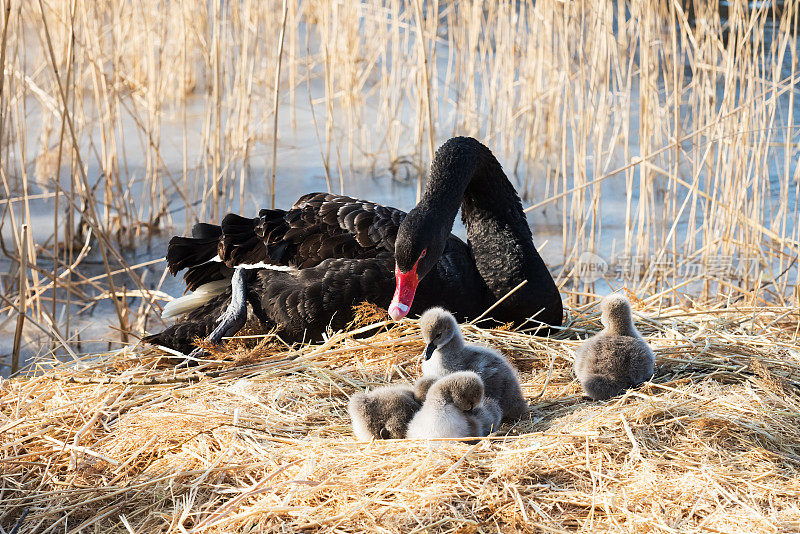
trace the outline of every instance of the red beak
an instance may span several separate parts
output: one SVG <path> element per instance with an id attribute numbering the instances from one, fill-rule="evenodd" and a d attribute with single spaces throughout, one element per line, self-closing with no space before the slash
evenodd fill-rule
<path id="1" fill-rule="evenodd" d="M 419 280 L 417 273 L 417 262 L 408 273 L 404 273 L 396 266 L 395 270 L 396 284 L 396 289 L 388 311 L 391 318 L 397 321 L 407 315 L 413 302 L 415 293 Z"/>

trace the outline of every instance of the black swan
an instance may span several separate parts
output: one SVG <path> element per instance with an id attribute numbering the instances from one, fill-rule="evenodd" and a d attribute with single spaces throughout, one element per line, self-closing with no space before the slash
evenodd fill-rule
<path id="1" fill-rule="evenodd" d="M 601 302 L 601 321 L 604 326 L 603 330 L 580 346 L 575 352 L 574 370 L 586 394 L 594 400 L 603 400 L 619 394 L 626 389 L 640 384 L 650 378 L 654 371 L 654 354 L 633 324 L 629 300 L 619 295 L 608 295 Z"/>
<path id="2" fill-rule="evenodd" d="M 503 419 L 509 421 L 517 420 L 528 411 L 528 405 L 524 397 L 515 369 L 502 354 L 488 347 L 465 344 L 456 321 L 452 314 L 438 306 L 427 310 L 420 318 L 420 328 L 426 347 L 421 366 L 424 377 L 441 378 L 457 371 L 472 371 L 478 374 L 483 381 L 486 397 L 495 400 L 499 404 Z"/>
<path id="3" fill-rule="evenodd" d="M 491 151 L 475 139 L 460 136 L 446 141 L 436 152 L 427 186 L 418 205 L 408 213 L 366 201 L 331 194 L 313 193 L 301 197 L 289 210 L 263 210 L 253 219 L 229 213 L 219 226 L 201 223 L 194 226 L 191 237 L 172 237 L 167 252 L 167 265 L 173 275 L 184 269 L 187 288 L 196 292 L 167 305 L 165 316 L 186 314 L 181 321 L 159 333 L 142 339 L 188 354 L 199 337 L 214 343 L 239 331 L 248 319 L 247 304 L 251 306 L 250 322 L 256 331 L 273 331 L 287 342 L 322 340 L 325 329 L 342 330 L 354 317 L 353 307 L 365 301 L 386 309 L 395 321 L 410 313 L 418 315 L 431 306 L 444 306 L 461 320 L 477 317 L 522 282 L 528 282 L 492 309 L 488 316 L 500 322 L 521 324 L 531 317 L 546 325 L 559 326 L 562 320 L 562 304 L 558 290 L 535 246 L 517 194 Z M 468 244 L 450 233 L 459 207 L 467 230 Z"/>

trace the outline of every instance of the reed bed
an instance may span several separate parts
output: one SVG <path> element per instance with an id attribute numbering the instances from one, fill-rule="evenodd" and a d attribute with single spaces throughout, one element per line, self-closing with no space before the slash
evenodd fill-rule
<path id="1" fill-rule="evenodd" d="M 464 325 L 466 339 L 503 349 L 519 369 L 532 411 L 528 417 L 473 445 L 450 443 L 437 447 L 406 440 L 355 442 L 345 408 L 350 394 L 385 383 L 411 382 L 417 375 L 422 343 L 416 321 L 379 322 L 330 335 L 326 343 L 288 348 L 269 338 L 236 340 L 201 367 L 177 372 L 157 350 L 129 347 L 0 382 L 0 528 L 20 532 L 277 532 L 296 531 L 353 532 L 563 532 L 567 531 L 664 532 L 796 532 L 800 526 L 800 345 L 797 307 L 662 307 L 634 302 L 635 320 L 657 354 L 657 372 L 651 382 L 607 402 L 588 402 L 571 374 L 572 348 L 600 326 L 595 304 L 569 308 L 566 328 L 552 337 L 538 337 L 500 327 Z"/>
<path id="2" fill-rule="evenodd" d="M 366 177 L 423 184 L 433 148 L 453 134 L 473 135 L 492 147 L 524 197 L 535 233 L 554 275 L 580 304 L 596 282 L 581 271 L 581 256 L 590 252 L 617 266 L 635 257 L 642 274 L 624 284 L 647 295 L 697 279 L 691 290 L 702 301 L 739 287 L 741 296 L 764 288 L 764 298 L 780 305 L 797 302 L 797 258 L 800 251 L 797 94 L 798 70 L 798 0 L 752 3 L 736 0 L 721 12 L 716 2 L 467 1 L 369 0 L 203 2 L 44 0 L 0 0 L 0 118 L 0 243 L 8 275 L 0 276 L 3 312 L 12 324 L 25 313 L 16 341 L 28 355 L 46 350 L 79 351 L 86 315 L 100 304 L 110 307 L 114 330 L 106 338 L 124 344 L 133 333 L 160 328 L 162 241 L 156 241 L 148 258 L 135 260 L 155 236 L 184 232 L 196 220 L 217 220 L 228 211 L 256 212 L 290 189 L 293 197 L 277 201 L 280 208 L 294 201 L 298 175 L 324 177 L 317 188 L 357 195 Z M 751 265 L 725 277 L 703 276 L 719 258 L 735 258 Z M 678 302 L 680 292 L 664 293 L 667 304 Z"/>

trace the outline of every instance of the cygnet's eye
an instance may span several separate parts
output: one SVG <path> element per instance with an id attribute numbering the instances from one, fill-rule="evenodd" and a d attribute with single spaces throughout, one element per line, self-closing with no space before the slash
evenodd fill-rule
<path id="1" fill-rule="evenodd" d="M 385 440 L 387 439 L 391 439 L 391 435 L 389 430 L 385 427 L 382 427 L 380 431 L 380 438 Z"/>

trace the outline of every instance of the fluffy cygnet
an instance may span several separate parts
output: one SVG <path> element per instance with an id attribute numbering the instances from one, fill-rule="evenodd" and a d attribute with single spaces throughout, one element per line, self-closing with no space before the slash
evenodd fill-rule
<path id="1" fill-rule="evenodd" d="M 603 400 L 619 394 L 624 390 L 642 383 L 652 376 L 654 369 L 654 354 L 633 324 L 630 304 L 626 298 L 620 295 L 609 295 L 601 300 L 601 319 L 604 329 L 581 345 L 575 352 L 575 373 L 586 395 L 596 400 Z"/>
<path id="2" fill-rule="evenodd" d="M 515 369 L 500 353 L 489 348 L 475 345 L 465 345 L 454 316 L 442 308 L 436 307 L 426 311 L 420 318 L 420 326 L 423 338 L 427 345 L 423 356 L 422 369 L 424 377 L 440 378 L 450 373 L 467 370 L 476 372 L 483 381 L 486 397 L 497 402 L 501 410 L 503 420 L 509 421 L 518 419 L 527 412 L 528 407 L 523 395 Z"/>
<path id="3" fill-rule="evenodd" d="M 433 382 L 429 389 L 422 407 L 414 416 L 408 426 L 407 438 L 412 439 L 461 438 L 485 436 L 497 428 L 500 422 L 501 412 L 496 400 L 484 398 L 484 384 L 476 373 L 469 371 L 454 372 Z"/>
<path id="4" fill-rule="evenodd" d="M 392 385 L 379 387 L 368 393 L 358 393 L 352 396 L 348 405 L 348 411 L 352 420 L 353 430 L 359 440 L 366 441 L 373 439 L 400 439 L 405 438 L 409 422 L 422 405 L 422 400 L 416 397 L 414 389 L 408 386 Z"/>

